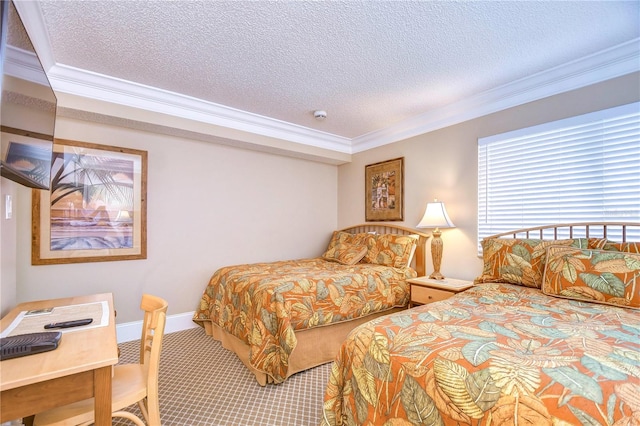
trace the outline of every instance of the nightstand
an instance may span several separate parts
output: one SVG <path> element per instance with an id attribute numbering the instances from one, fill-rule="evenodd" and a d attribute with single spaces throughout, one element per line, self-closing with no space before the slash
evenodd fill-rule
<path id="1" fill-rule="evenodd" d="M 450 278 L 446 278 L 442 280 L 431 279 L 425 276 L 406 280 L 410 286 L 410 295 L 409 308 L 441 300 L 445 300 L 455 294 L 465 290 L 473 286 L 473 282 L 469 281 Z"/>

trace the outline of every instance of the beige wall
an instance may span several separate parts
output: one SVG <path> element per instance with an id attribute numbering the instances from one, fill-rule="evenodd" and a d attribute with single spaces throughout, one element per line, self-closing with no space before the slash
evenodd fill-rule
<path id="1" fill-rule="evenodd" d="M 337 224 L 337 170 L 336 166 L 197 141 L 187 140 L 61 118 L 56 125 L 56 137 L 144 150 L 148 150 L 148 260 L 143 260 L 65 265 L 30 266 L 30 190 L 19 186 L 14 208 L 17 219 L 17 302 L 102 292 L 113 292 L 118 313 L 117 323 L 140 320 L 138 305 L 142 293 L 147 292 L 166 298 L 169 303 L 169 315 L 196 310 L 202 292 L 212 273 L 221 266 L 239 263 L 317 256 L 321 254 Z"/>
<path id="2" fill-rule="evenodd" d="M 452 229 L 443 230 L 444 251 L 441 272 L 446 276 L 463 279 L 472 279 L 481 272 L 482 262 L 477 256 L 476 242 L 477 234 L 477 142 L 478 138 L 487 136 L 633 102 L 640 100 L 640 73 L 631 75 L 527 104 L 418 136 L 393 144 L 366 151 L 353 155 L 351 163 L 339 166 L 338 189 L 338 226 L 343 227 L 364 221 L 364 169 L 366 165 L 399 157 L 405 157 L 405 204 L 404 225 L 413 228 L 421 218 L 427 202 L 435 198 L 444 201 L 451 219 L 457 227 Z M 432 271 L 431 252 L 427 251 L 427 270 Z"/>
<path id="3" fill-rule="evenodd" d="M 425 204 L 435 197 L 444 201 L 457 228 L 443 231 L 444 257 L 441 270 L 447 276 L 472 279 L 479 273 L 481 262 L 476 256 L 477 162 L 477 138 L 640 100 L 640 74 L 635 74 L 514 108 L 354 155 L 352 163 L 336 166 L 223 146 L 60 118 L 56 128 L 56 137 L 145 150 L 149 152 L 148 217 L 148 260 L 44 266 L 30 266 L 30 235 L 31 213 L 30 190 L 2 179 L 2 194 L 11 193 L 14 197 L 14 220 L 1 219 L 1 314 L 17 302 L 100 292 L 114 292 L 119 324 L 139 319 L 138 303 L 144 291 L 168 298 L 170 315 L 194 310 L 209 277 L 220 266 L 237 263 L 315 256 L 323 251 L 333 229 L 364 222 L 364 165 L 399 157 L 405 157 L 405 220 L 399 224 L 414 228 L 424 211 Z M 428 269 L 432 269 L 430 252 L 426 252 Z"/>

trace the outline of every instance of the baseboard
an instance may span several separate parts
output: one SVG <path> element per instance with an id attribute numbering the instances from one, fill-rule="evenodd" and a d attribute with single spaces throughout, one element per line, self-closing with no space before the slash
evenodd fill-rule
<path id="1" fill-rule="evenodd" d="M 199 326 L 192 321 L 194 311 L 179 314 L 169 315 L 167 318 L 165 329 L 165 334 L 171 333 L 197 327 Z M 116 325 L 117 338 L 117 342 L 121 343 L 140 339 L 142 331 L 142 321 L 135 321 Z"/>

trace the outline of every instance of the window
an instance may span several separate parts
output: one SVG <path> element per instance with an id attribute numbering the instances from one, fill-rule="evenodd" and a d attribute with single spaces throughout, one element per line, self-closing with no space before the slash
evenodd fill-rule
<path id="1" fill-rule="evenodd" d="M 640 221 L 640 102 L 479 139 L 478 147 L 478 245 L 480 254 L 480 241 L 487 236 L 516 229 L 558 223 L 591 222 Z M 635 235 L 629 240 L 640 240 L 640 236 Z"/>

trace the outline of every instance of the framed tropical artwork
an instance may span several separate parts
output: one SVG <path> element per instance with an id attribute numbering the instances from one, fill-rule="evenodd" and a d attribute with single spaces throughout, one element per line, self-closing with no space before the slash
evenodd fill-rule
<path id="1" fill-rule="evenodd" d="M 56 139 L 54 145 L 51 166 L 51 181 L 50 190 L 32 190 L 32 264 L 37 265 L 145 259 L 147 255 L 146 240 L 146 215 L 147 151 Z"/>
<path id="2" fill-rule="evenodd" d="M 404 158 L 398 158 L 365 166 L 365 221 L 403 221 L 403 188 Z"/>

